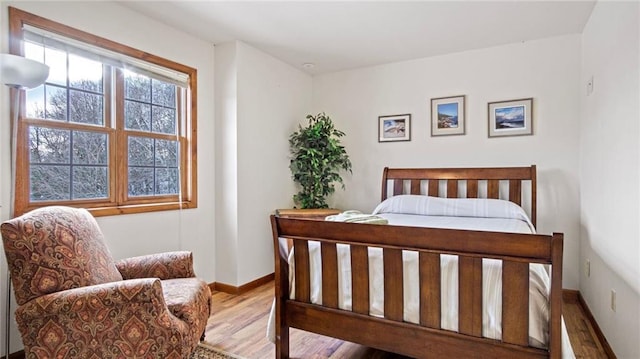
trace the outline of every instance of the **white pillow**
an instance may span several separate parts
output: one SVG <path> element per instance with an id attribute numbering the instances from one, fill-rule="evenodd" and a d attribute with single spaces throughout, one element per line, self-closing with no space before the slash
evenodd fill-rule
<path id="1" fill-rule="evenodd" d="M 444 198 L 419 195 L 398 195 L 386 199 L 375 208 L 372 214 L 389 213 L 407 214 L 437 216 L 491 218 L 495 218 L 518 219 L 526 222 L 533 228 L 530 220 L 525 212 L 521 207 L 514 203 L 506 200 L 477 198 Z"/>

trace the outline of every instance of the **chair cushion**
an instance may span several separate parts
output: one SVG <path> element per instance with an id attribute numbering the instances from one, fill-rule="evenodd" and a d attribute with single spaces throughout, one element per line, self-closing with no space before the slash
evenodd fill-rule
<path id="1" fill-rule="evenodd" d="M 192 338 L 197 339 L 204 331 L 210 312 L 210 307 L 211 293 L 209 288 L 203 280 L 196 278 L 180 278 L 178 279 L 169 279 L 161 281 L 165 302 L 170 312 L 182 321 L 186 322 L 189 327 Z"/>
<path id="2" fill-rule="evenodd" d="M 39 296 L 68 289 L 123 280 L 106 245 L 102 234 L 94 218 L 87 210 L 60 206 L 51 206 L 34 210 L 21 216 L 5 222 L 0 227 L 5 252 L 11 272 L 17 303 L 21 305 Z"/>

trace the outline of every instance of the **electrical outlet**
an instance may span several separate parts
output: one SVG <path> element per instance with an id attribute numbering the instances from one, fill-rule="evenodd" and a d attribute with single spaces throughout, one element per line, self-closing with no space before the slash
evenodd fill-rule
<path id="1" fill-rule="evenodd" d="M 611 289 L 611 310 L 615 312 L 616 310 L 616 291 L 613 289 Z"/>
<path id="2" fill-rule="evenodd" d="M 587 84 L 587 95 L 589 95 L 593 93 L 594 89 L 594 81 L 593 76 L 591 76 L 588 81 Z"/>
<path id="3" fill-rule="evenodd" d="M 585 273 L 586 277 L 590 277 L 590 271 L 591 273 L 590 265 L 590 261 L 588 258 L 585 263 Z"/>

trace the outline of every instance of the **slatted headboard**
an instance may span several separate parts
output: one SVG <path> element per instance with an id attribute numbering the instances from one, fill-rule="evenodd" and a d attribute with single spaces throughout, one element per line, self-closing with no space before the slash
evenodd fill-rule
<path id="1" fill-rule="evenodd" d="M 508 200 L 522 206 L 523 202 L 523 195 L 528 197 L 529 215 L 534 226 L 536 226 L 537 213 L 536 182 L 536 165 L 527 167 L 472 168 L 384 168 L 382 183 L 382 200 L 395 195 L 406 194 L 416 194 L 452 198 L 491 198 Z"/>

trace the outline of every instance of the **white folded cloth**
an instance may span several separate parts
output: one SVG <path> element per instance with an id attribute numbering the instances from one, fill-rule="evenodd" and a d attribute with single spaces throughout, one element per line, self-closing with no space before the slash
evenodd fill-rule
<path id="1" fill-rule="evenodd" d="M 355 210 L 348 210 L 336 215 L 331 215 L 326 217 L 325 220 L 328 221 L 344 222 L 355 223 L 378 224 L 388 224 L 388 220 L 379 216 L 370 214 L 363 214 L 362 212 Z"/>

